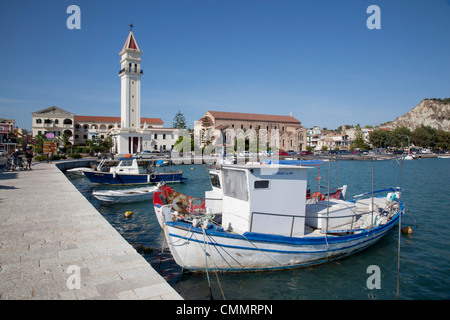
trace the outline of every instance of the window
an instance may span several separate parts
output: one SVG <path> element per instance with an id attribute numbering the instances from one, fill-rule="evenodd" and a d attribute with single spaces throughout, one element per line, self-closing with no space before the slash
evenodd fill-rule
<path id="1" fill-rule="evenodd" d="M 166 139 L 166 134 L 163 134 L 163 139 Z"/>
<path id="2" fill-rule="evenodd" d="M 216 174 L 210 174 L 210 178 L 211 184 L 212 186 L 217 188 L 221 188 L 219 176 Z"/>
<path id="3" fill-rule="evenodd" d="M 128 166 L 132 166 L 132 164 L 133 160 L 122 160 L 119 164 L 120 167 Z"/>
<path id="4" fill-rule="evenodd" d="M 247 179 L 246 172 L 244 171 L 228 169 L 223 169 L 224 179 L 224 195 L 246 201 L 248 200 Z"/>
<path id="5" fill-rule="evenodd" d="M 269 188 L 269 180 L 257 180 L 255 181 L 254 182 L 254 188 L 257 189 L 265 189 Z"/>
<path id="6" fill-rule="evenodd" d="M 59 124 L 59 120 L 57 119 L 55 119 L 54 122 L 55 124 Z"/>
<path id="7" fill-rule="evenodd" d="M 36 119 L 36 124 L 41 124 L 42 123 L 42 119 Z"/>
<path id="8" fill-rule="evenodd" d="M 157 139 L 157 134 L 154 134 L 154 139 Z"/>

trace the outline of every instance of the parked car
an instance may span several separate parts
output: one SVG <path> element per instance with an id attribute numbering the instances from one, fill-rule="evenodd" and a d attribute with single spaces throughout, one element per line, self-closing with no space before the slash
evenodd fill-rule
<path id="1" fill-rule="evenodd" d="M 282 151 L 280 150 L 278 155 L 281 156 L 289 156 L 289 155 L 286 151 Z"/>
<path id="2" fill-rule="evenodd" d="M 144 150 L 144 151 L 136 153 L 134 156 L 139 159 L 152 159 L 156 158 L 156 155 L 150 151 L 146 150 Z"/>
<path id="3" fill-rule="evenodd" d="M 248 151 L 243 151 L 239 152 L 238 156 L 243 157 L 252 157 L 255 155 L 252 152 Z"/>
<path id="4" fill-rule="evenodd" d="M 291 156 L 295 156 L 297 153 L 293 150 L 287 150 L 286 152 Z"/>
<path id="5" fill-rule="evenodd" d="M 301 156 L 304 156 L 313 155 L 313 152 L 309 151 L 302 151 L 301 154 Z"/>

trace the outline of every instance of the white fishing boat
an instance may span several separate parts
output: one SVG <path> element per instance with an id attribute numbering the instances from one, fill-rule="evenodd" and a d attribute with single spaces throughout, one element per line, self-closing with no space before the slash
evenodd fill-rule
<path id="1" fill-rule="evenodd" d="M 205 191 L 205 199 L 196 199 L 177 192 L 166 186 L 154 194 L 153 203 L 158 220 L 164 229 L 166 239 L 175 261 L 183 268 L 195 271 L 205 271 L 212 269 L 219 271 L 253 271 L 289 268 L 319 264 L 348 256 L 364 249 L 378 241 L 394 227 L 404 210 L 403 204 L 399 199 L 399 188 L 392 188 L 366 193 L 350 201 L 328 197 L 318 197 L 312 204 L 307 199 L 307 171 L 309 167 L 304 166 L 252 164 L 254 165 L 224 165 L 221 169 L 210 172 L 212 191 Z M 383 193 L 387 195 L 374 197 Z"/>
<path id="2" fill-rule="evenodd" d="M 152 200 L 154 192 L 158 190 L 158 186 L 150 186 L 148 187 L 137 188 L 131 189 L 109 190 L 95 190 L 92 195 L 99 200 L 108 203 L 125 203 L 143 201 Z"/>

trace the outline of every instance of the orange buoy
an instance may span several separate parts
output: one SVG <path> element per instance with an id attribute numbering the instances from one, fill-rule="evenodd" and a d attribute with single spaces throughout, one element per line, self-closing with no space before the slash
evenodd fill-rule
<path id="1" fill-rule="evenodd" d="M 410 226 L 406 226 L 408 227 L 405 227 L 401 229 L 402 233 L 407 234 L 412 234 L 413 232 Z"/>

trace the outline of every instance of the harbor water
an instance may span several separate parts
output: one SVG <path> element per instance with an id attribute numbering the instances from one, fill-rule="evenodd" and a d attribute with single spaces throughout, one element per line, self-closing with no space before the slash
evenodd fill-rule
<path id="1" fill-rule="evenodd" d="M 447 205 L 450 201 L 450 159 L 433 158 L 404 161 L 402 166 L 395 160 L 373 161 L 353 161 L 325 162 L 320 168 L 321 179 L 317 179 L 318 167 L 312 167 L 309 172 L 310 187 L 316 192 L 320 181 L 322 193 L 327 191 L 329 176 L 331 188 L 348 184 L 346 199 L 350 199 L 355 195 L 372 190 L 372 171 L 374 190 L 401 185 L 404 190 L 401 196 L 409 211 L 402 217 L 402 226 L 410 226 L 414 233 L 400 235 L 400 269 L 398 269 L 398 253 L 399 233 L 397 227 L 374 245 L 363 251 L 346 258 L 321 265 L 280 271 L 243 273 L 215 273 L 212 269 L 208 274 L 187 272 L 175 264 L 165 243 L 164 234 L 155 217 L 152 201 L 107 205 L 92 197 L 92 190 L 128 187 L 93 186 L 84 176 L 67 176 L 71 181 L 124 238 L 133 245 L 151 264 L 180 294 L 185 299 L 246 299 L 250 300 L 335 299 L 396 299 L 397 287 L 397 275 L 399 274 L 399 299 L 423 299 L 427 300 L 450 299 L 450 233 L 447 225 L 450 215 Z M 208 173 L 208 167 L 204 165 L 167 166 L 167 170 L 181 168 L 188 179 L 187 183 L 171 185 L 175 190 L 197 197 L 204 197 L 204 191 L 211 190 Z M 373 288 L 373 266 L 379 267 L 378 288 Z M 128 219 L 124 215 L 128 210 L 134 213 Z M 293 201 L 288 199 L 274 199 L 274 201 Z"/>

